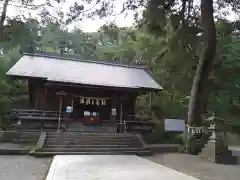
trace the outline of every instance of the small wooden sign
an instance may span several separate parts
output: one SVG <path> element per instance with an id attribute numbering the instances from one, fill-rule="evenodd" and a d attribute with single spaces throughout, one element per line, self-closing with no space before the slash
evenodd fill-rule
<path id="1" fill-rule="evenodd" d="M 63 91 L 60 91 L 55 94 L 61 96 L 66 96 L 67 94 L 67 93 Z"/>

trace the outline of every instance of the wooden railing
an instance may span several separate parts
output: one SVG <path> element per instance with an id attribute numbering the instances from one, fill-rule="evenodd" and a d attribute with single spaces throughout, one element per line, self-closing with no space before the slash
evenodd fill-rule
<path id="1" fill-rule="evenodd" d="M 57 111 L 46 111 L 42 110 L 28 109 L 14 109 L 13 112 L 18 120 L 41 120 L 43 121 L 48 120 L 58 121 L 60 115 L 61 121 L 62 120 L 67 120 L 69 119 L 66 115 L 65 113 L 60 113 Z"/>
<path id="2" fill-rule="evenodd" d="M 32 109 L 14 109 L 11 117 L 15 121 L 17 126 L 20 127 L 26 127 L 29 123 L 29 126 L 31 126 L 30 124 L 34 124 L 35 128 L 42 129 L 47 129 L 51 128 L 53 129 L 66 128 L 68 127 L 68 123 L 71 120 L 66 113 L 60 113 L 60 115 L 58 111 L 48 111 Z M 113 122 L 113 120 L 101 120 L 101 123 L 106 123 L 113 124 L 113 126 L 116 132 L 123 132 L 144 133 L 149 133 L 153 132 L 156 127 L 156 122 L 152 120 L 144 118 L 143 120 L 138 119 L 134 120 L 133 116 L 127 118 L 127 116 L 123 116 L 121 120 L 118 119 Z M 61 121 L 59 121 L 59 116 L 60 118 Z"/>
<path id="3" fill-rule="evenodd" d="M 64 113 L 60 113 L 57 111 L 48 111 L 32 109 L 14 109 L 11 116 L 12 121 L 16 122 L 15 123 L 15 126 L 19 128 L 24 127 L 29 124 L 30 127 L 30 121 L 33 125 L 34 122 L 34 127 L 37 129 L 43 129 L 41 130 L 48 129 L 65 129 L 66 123 L 69 119 L 69 117 Z"/>
<path id="4" fill-rule="evenodd" d="M 134 115 L 123 115 L 122 120 L 116 120 L 117 129 L 121 129 L 121 132 L 125 131 L 129 132 L 142 133 L 150 133 L 154 131 L 157 125 L 157 123 L 149 118 L 138 118 Z"/>

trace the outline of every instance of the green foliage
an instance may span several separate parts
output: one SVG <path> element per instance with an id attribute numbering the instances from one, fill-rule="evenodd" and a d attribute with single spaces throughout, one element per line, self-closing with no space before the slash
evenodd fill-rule
<path id="1" fill-rule="evenodd" d="M 153 144 L 182 144 L 184 143 L 183 138 L 183 134 L 178 132 L 165 132 L 164 130 L 163 123 L 160 123 L 157 127 L 156 131 L 150 135 L 144 136 L 144 141 L 145 139 L 146 143 Z"/>
<path id="2" fill-rule="evenodd" d="M 11 49 L 8 53 L 4 54 L 4 56 L 0 57 L 0 107 L 1 107 L 0 111 L 0 115 L 1 123 L 5 123 L 4 120 L 8 120 L 9 119 L 4 119 L 4 116 L 9 113 L 16 104 L 25 105 L 25 107 L 28 102 L 28 97 L 22 95 L 23 92 L 27 92 L 27 85 L 20 81 L 14 81 L 5 75 L 6 73 L 12 66 L 14 64 L 18 61 L 21 56 L 18 48 L 13 48 L 15 49 Z"/>

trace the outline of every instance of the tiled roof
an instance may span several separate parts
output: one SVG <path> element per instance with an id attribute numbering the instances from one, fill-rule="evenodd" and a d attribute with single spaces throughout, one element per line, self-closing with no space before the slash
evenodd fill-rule
<path id="1" fill-rule="evenodd" d="M 163 88 L 143 69 L 136 67 L 103 62 L 82 60 L 73 58 L 69 58 L 57 56 L 53 56 L 36 54 L 32 55 L 26 54 L 7 72 L 7 75 L 14 76 L 28 77 L 43 78 L 49 81 L 81 84 L 88 85 L 107 86 L 112 87 L 135 88 L 142 88 L 160 90 Z"/>

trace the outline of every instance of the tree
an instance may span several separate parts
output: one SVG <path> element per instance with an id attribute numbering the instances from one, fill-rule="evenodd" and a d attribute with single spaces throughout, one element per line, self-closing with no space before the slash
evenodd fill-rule
<path id="1" fill-rule="evenodd" d="M 201 0 L 201 19 L 203 31 L 203 46 L 204 48 L 203 53 L 199 60 L 191 91 L 191 96 L 189 104 L 188 119 L 188 124 L 192 126 L 197 126 L 201 125 L 202 121 L 202 114 L 204 110 L 204 103 L 205 105 L 207 99 L 206 94 L 206 90 L 208 82 L 208 78 L 211 71 L 212 65 L 215 57 L 216 49 L 216 31 L 214 19 L 213 14 L 214 10 L 213 9 L 213 0 Z"/>
<path id="2" fill-rule="evenodd" d="M 195 6 L 193 0 L 183 0 L 179 1 L 175 0 L 164 0 L 166 1 L 149 0 L 146 7 L 144 16 L 148 21 L 148 25 L 152 31 L 154 31 L 159 35 L 164 34 L 163 28 L 166 24 L 170 18 L 175 32 L 171 37 L 175 44 L 176 39 L 183 35 L 186 40 L 183 40 L 183 37 L 180 38 L 182 42 L 184 47 L 188 49 L 191 54 L 193 58 L 200 59 L 197 66 L 196 75 L 193 82 L 189 106 L 188 119 L 188 123 L 193 126 L 201 124 L 202 120 L 202 113 L 205 111 L 207 98 L 207 90 L 208 78 L 210 74 L 216 50 L 216 35 L 215 24 L 213 14 L 215 6 L 218 11 L 224 10 L 225 7 L 231 6 L 233 11 L 240 11 L 240 3 L 237 1 L 232 1 L 224 0 L 216 2 L 214 7 L 213 1 L 201 0 L 200 8 L 201 10 L 201 14 L 196 13 L 197 6 Z M 203 32 L 201 38 L 202 43 L 198 44 L 198 46 L 202 46 L 203 50 L 201 54 L 198 54 L 198 52 L 194 51 L 195 47 L 189 41 L 194 40 L 190 36 L 192 35 L 196 36 L 199 32 L 199 30 Z M 143 5 L 145 3 L 142 1 L 125 1 L 123 10 L 128 9 L 135 9 L 138 7 Z M 107 14 L 109 8 L 106 8 L 106 6 L 101 6 L 101 9 L 95 11 L 100 13 L 100 15 Z M 188 31 L 190 31 L 190 34 L 189 39 L 185 38 Z M 106 1 L 104 1 L 104 5 L 106 5 Z M 193 30 L 196 32 L 191 32 Z"/>
<path id="3" fill-rule="evenodd" d="M 16 8 L 21 8 L 34 10 L 42 8 L 40 14 L 42 14 L 44 12 L 49 14 L 46 7 L 53 7 L 53 2 L 61 3 L 65 0 L 45 0 L 45 2 L 41 4 L 37 4 L 35 3 L 39 1 L 33 0 L 0 0 L 0 3 L 3 4 L 3 8 L 1 13 L 0 22 L 0 41 L 2 41 L 3 36 L 4 24 L 8 16 L 7 12 L 7 8 L 10 6 L 14 6 Z"/>
<path id="4" fill-rule="evenodd" d="M 10 0 L 5 0 L 4 3 L 2 12 L 0 22 L 0 41 L 3 37 L 3 34 L 4 22 L 6 18 L 7 12 L 7 8 Z"/>

